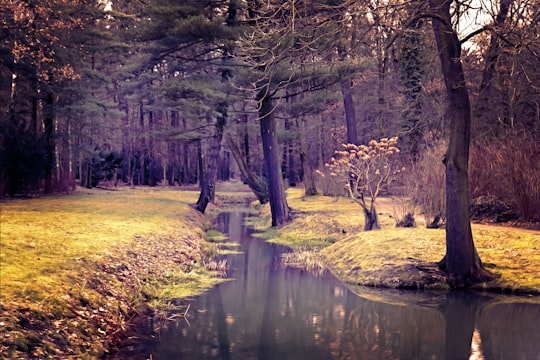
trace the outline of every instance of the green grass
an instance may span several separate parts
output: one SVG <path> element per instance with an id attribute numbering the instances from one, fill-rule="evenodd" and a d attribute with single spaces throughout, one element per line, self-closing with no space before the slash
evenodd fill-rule
<path id="1" fill-rule="evenodd" d="M 193 200 L 193 194 L 176 191 L 157 191 L 124 189 L 119 191 L 82 190 L 71 196 L 43 198 L 24 200 L 15 200 L 2 203 L 0 236 L 1 240 L 0 258 L 2 265 L 2 298 L 8 298 L 15 285 L 23 283 L 26 290 L 36 287 L 36 291 L 49 293 L 62 284 L 60 278 L 50 276 L 54 274 L 69 274 L 78 270 L 79 259 L 98 260 L 105 255 L 114 253 L 117 247 L 128 244 L 138 237 L 143 237 L 152 234 L 167 234 L 177 225 L 181 214 L 189 212 L 188 202 Z"/>
<path id="2" fill-rule="evenodd" d="M 396 228 L 392 217 L 392 200 L 387 198 L 378 199 L 376 203 L 382 230 L 366 232 L 362 231 L 364 220 L 360 207 L 348 199 L 320 196 L 303 198 L 301 189 L 287 189 L 289 206 L 294 209 L 294 221 L 278 229 L 272 228 L 266 223 L 262 222 L 259 228 L 267 230 L 259 236 L 295 249 L 300 253 L 289 260 L 293 266 L 311 267 L 320 261 L 324 262 L 336 275 L 346 282 L 365 285 L 394 287 L 418 285 L 422 287 L 445 288 L 436 275 L 419 273 L 414 267 L 440 261 L 445 254 L 445 231 L 440 229 L 426 229 L 420 220 L 418 228 Z M 481 258 L 493 273 L 501 277 L 483 286 L 496 291 L 540 293 L 540 278 L 537 273 L 540 262 L 540 231 L 535 231 L 473 224 L 473 233 L 475 244 Z"/>
<path id="3" fill-rule="evenodd" d="M 205 235 L 207 241 L 216 243 L 218 242 L 222 242 L 228 239 L 228 237 L 224 234 L 216 230 L 211 229 L 207 231 L 206 231 Z"/>
<path id="4" fill-rule="evenodd" d="M 91 357 L 99 357 L 105 346 L 104 337 L 112 341 L 119 330 L 125 329 L 130 317 L 143 309 L 150 302 L 154 306 L 174 296 L 183 297 L 197 295 L 217 282 L 214 273 L 201 268 L 204 261 L 203 228 L 209 228 L 208 221 L 190 206 L 197 200 L 197 192 L 168 189 L 140 189 L 123 188 L 115 191 L 78 189 L 73 195 L 3 201 L 0 205 L 0 327 L 4 336 L 0 342 L 2 353 L 21 352 L 31 357 L 47 357 L 54 353 L 65 354 L 70 352 Z"/>

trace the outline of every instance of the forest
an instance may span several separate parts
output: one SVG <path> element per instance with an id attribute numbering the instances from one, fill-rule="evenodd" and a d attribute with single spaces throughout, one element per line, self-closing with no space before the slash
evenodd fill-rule
<path id="1" fill-rule="evenodd" d="M 525 358 L 538 354 L 538 231 L 540 212 L 540 0 L 492 0 L 0 0 L 0 353 L 10 358 L 107 358 L 143 339 L 154 341 L 181 323 L 196 336 L 180 349 L 193 348 L 196 354 L 230 354 L 248 333 L 261 342 L 245 342 L 246 349 L 264 354 L 273 349 L 283 359 L 279 342 L 298 339 L 297 329 L 308 327 L 305 344 L 315 357 L 328 359 L 319 344 L 355 357 L 420 359 L 418 348 L 435 351 L 425 358 L 473 358 L 473 345 L 482 345 L 486 357 Z M 190 301 L 213 286 L 202 304 Z M 392 329 L 394 319 L 403 320 L 404 330 Z M 246 330 L 242 326 L 256 318 L 261 323 Z M 362 285 L 364 294 L 356 294 L 349 285 Z M 223 211 L 241 205 L 237 213 Z M 395 354 L 385 346 L 395 342 Z M 336 277 L 329 283 L 324 271 Z"/>
<path id="2" fill-rule="evenodd" d="M 273 225 L 285 224 L 291 217 L 283 189 L 303 185 L 306 194 L 344 195 L 344 189 L 331 168 L 342 145 L 381 144 L 398 137 L 390 168 L 396 171 L 379 175 L 376 191 L 366 184 L 351 185 L 365 174 L 357 173 L 348 186 L 351 197 L 359 200 L 367 218 L 376 213 L 372 203 L 393 182 L 392 191 L 414 198 L 434 228 L 446 222 L 450 238 L 459 238 L 467 226 L 469 203 L 502 208 L 498 220 L 540 221 L 540 72 L 539 1 L 488 1 L 350 0 L 284 1 L 235 0 L 179 1 L 30 0 L 2 2 L 0 9 L 2 39 L 0 45 L 0 196 L 4 197 L 29 197 L 72 192 L 76 187 L 157 186 L 197 185 L 201 189 L 196 208 L 202 213 L 215 198 L 215 181 L 240 178 L 249 185 L 261 203 L 270 202 Z"/>

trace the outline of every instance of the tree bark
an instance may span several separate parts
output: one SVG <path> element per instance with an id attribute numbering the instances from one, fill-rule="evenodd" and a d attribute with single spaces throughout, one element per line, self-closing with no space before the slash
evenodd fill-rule
<path id="1" fill-rule="evenodd" d="M 449 106 L 448 116 L 450 117 L 449 135 L 449 144 L 445 159 L 446 171 L 446 201 L 447 215 L 446 238 L 446 254 L 439 265 L 446 273 L 449 283 L 453 287 L 465 287 L 480 282 L 492 279 L 492 275 L 484 269 L 475 248 L 472 235 L 469 213 L 468 178 L 468 164 L 471 121 L 471 111 L 468 91 L 465 83 L 464 74 L 461 62 L 461 45 L 456 33 L 451 26 L 450 6 L 452 0 L 430 0 L 430 8 L 437 17 L 433 19 L 433 29 L 439 53 L 442 71 L 444 77 Z"/>
<path id="2" fill-rule="evenodd" d="M 363 207 L 364 217 L 365 220 L 364 231 L 379 230 L 380 228 L 380 224 L 379 222 L 377 213 L 374 204 L 371 204 L 369 208 L 367 207 Z"/>
<path id="3" fill-rule="evenodd" d="M 347 135 L 347 143 L 358 144 L 357 126 L 356 113 L 352 96 L 352 92 L 351 85 L 352 80 L 348 79 L 341 80 L 341 86 L 343 98 L 344 108 L 346 121 Z"/>
<path id="4" fill-rule="evenodd" d="M 224 130 L 227 120 L 227 113 L 226 104 L 220 104 L 219 109 L 221 116 L 218 117 L 215 126 L 214 136 L 210 140 L 210 145 L 207 158 L 207 163 L 205 167 L 203 165 L 203 173 L 201 176 L 201 192 L 195 208 L 200 212 L 204 213 L 208 203 L 215 201 L 215 184 L 217 177 L 219 157 Z"/>
<path id="5" fill-rule="evenodd" d="M 347 143 L 352 144 L 358 144 L 358 132 L 356 129 L 356 111 L 354 107 L 354 102 L 353 102 L 351 85 L 352 79 L 345 79 L 341 81 L 341 92 L 343 96 L 343 107 L 345 111 L 345 121 L 347 125 Z"/>
<path id="6" fill-rule="evenodd" d="M 267 186 L 265 180 L 259 177 L 250 170 L 246 160 L 242 155 L 238 147 L 234 141 L 230 136 L 227 136 L 227 144 L 238 166 L 243 178 L 246 182 L 257 198 L 260 203 L 264 204 L 268 202 L 268 191 Z"/>
<path id="7" fill-rule="evenodd" d="M 54 106 L 54 95 L 51 90 L 46 94 L 46 99 L 43 111 L 43 124 L 44 130 L 43 134 L 45 158 L 44 171 L 44 190 L 45 194 L 49 194 L 53 193 L 54 187 L 53 183 L 56 153 L 55 152 L 54 125 L 54 119 L 55 115 Z"/>
<path id="8" fill-rule="evenodd" d="M 357 125 L 356 112 L 352 95 L 352 79 L 348 78 L 343 78 L 340 82 L 343 99 L 344 110 L 346 123 L 347 134 L 347 143 L 358 144 L 358 138 Z M 347 50 L 344 44 L 340 44 L 337 49 L 340 60 L 345 60 L 347 52 Z"/>
<path id="9" fill-rule="evenodd" d="M 496 32 L 492 32 L 489 46 L 484 57 L 484 66 L 480 88 L 473 119 L 476 131 L 476 135 L 481 135 L 490 129 L 491 125 L 498 123 L 492 108 L 495 90 L 494 81 L 497 70 L 497 62 L 501 51 L 500 38 Z M 497 31 L 505 24 L 511 6 L 515 0 L 501 0 L 499 6 L 499 11 L 496 17 L 493 25 Z"/>
<path id="10" fill-rule="evenodd" d="M 304 196 L 310 196 L 317 195 L 318 193 L 316 186 L 314 168 L 308 155 L 308 143 L 306 125 L 306 120 L 302 117 L 299 121 L 299 126 L 300 132 L 299 136 L 300 144 L 300 158 L 303 170 Z"/>
<path id="11" fill-rule="evenodd" d="M 285 196 L 282 173 L 280 165 L 280 161 L 278 151 L 278 144 L 276 136 L 276 126 L 273 111 L 273 102 L 270 96 L 265 96 L 266 92 L 264 88 L 259 94 L 257 99 L 260 103 L 259 116 L 261 135 L 266 173 L 270 207 L 272 216 L 272 226 L 279 226 L 284 224 L 289 221 L 289 208 Z"/>

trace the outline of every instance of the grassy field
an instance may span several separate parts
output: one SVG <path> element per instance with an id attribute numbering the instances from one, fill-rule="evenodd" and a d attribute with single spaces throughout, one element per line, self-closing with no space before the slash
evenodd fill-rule
<path id="1" fill-rule="evenodd" d="M 115 191 L 78 189 L 73 195 L 54 197 L 9 200 L 1 203 L 0 227 L 0 327 L 2 354 L 26 358 L 53 356 L 98 357 L 118 340 L 136 315 L 148 310 L 149 302 L 194 295 L 203 291 L 218 281 L 205 267 L 208 260 L 203 239 L 208 220 L 189 206 L 197 200 L 198 192 L 161 189 L 137 189 L 123 188 Z"/>
<path id="2" fill-rule="evenodd" d="M 363 217 L 360 207 L 348 199 L 319 196 L 303 198 L 301 189 L 289 189 L 287 198 L 294 215 L 294 221 L 280 229 L 269 229 L 261 235 L 271 241 L 281 243 L 297 250 L 284 260 L 292 265 L 322 271 L 324 267 L 328 268 L 344 281 L 354 284 L 391 287 L 420 287 L 445 288 L 444 280 L 433 269 L 433 263 L 441 259 L 445 252 L 445 231 L 441 229 L 427 229 L 417 215 L 418 228 L 396 228 L 392 217 L 393 212 L 392 199 L 382 198 L 376 202 L 382 228 L 380 231 L 363 232 Z M 497 280 L 480 286 L 494 291 L 540 294 L 540 279 L 538 267 L 540 263 L 540 231 L 473 224 L 474 241 L 481 258 L 490 271 L 500 276 Z M 260 230 L 267 230 L 268 223 L 258 225 Z"/>

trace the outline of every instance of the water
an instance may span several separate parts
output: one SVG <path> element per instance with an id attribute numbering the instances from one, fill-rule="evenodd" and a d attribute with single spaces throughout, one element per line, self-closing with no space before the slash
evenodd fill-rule
<path id="1" fill-rule="evenodd" d="M 242 224 L 245 214 L 237 212 L 220 214 L 217 229 L 228 234 L 230 242 L 238 242 L 241 255 L 228 255 L 231 277 L 236 280 L 224 283 L 194 300 L 182 302 L 190 305 L 186 320 L 182 319 L 165 329 L 153 341 L 145 341 L 120 353 L 117 358 L 128 359 L 276 359 L 531 359 L 540 359 L 540 305 L 531 303 L 523 298 L 513 302 L 503 301 L 510 298 L 464 292 L 435 293 L 356 288 L 351 290 L 329 275 L 318 277 L 305 272 L 280 267 L 280 256 L 287 249 L 251 237 L 248 228 Z"/>

